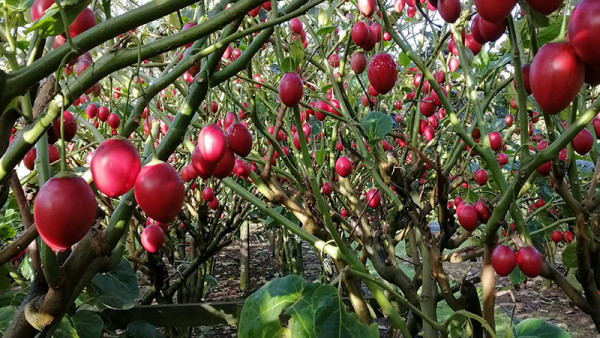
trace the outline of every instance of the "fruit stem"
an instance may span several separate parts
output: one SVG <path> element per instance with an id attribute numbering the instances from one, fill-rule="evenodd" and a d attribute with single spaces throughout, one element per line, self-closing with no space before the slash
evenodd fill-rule
<path id="1" fill-rule="evenodd" d="M 66 143 L 64 137 L 64 103 L 61 110 L 60 121 L 60 136 L 61 140 L 60 157 L 60 166 L 61 172 L 66 172 L 68 171 L 68 167 L 66 161 Z"/>
<path id="2" fill-rule="evenodd" d="M 152 160 L 158 160 L 158 158 L 155 146 L 155 142 L 154 137 L 152 131 L 152 124 L 149 122 L 151 121 L 150 116 L 150 109 L 148 109 L 146 123 L 148 128 L 148 132 L 151 144 L 152 156 Z"/>
<path id="3" fill-rule="evenodd" d="M 568 0 L 567 5 L 564 10 L 563 17 L 560 34 L 558 36 L 553 42 L 565 42 L 566 40 L 566 35 L 568 22 L 567 17 L 568 19 L 568 12 L 572 5 L 572 0 Z"/>

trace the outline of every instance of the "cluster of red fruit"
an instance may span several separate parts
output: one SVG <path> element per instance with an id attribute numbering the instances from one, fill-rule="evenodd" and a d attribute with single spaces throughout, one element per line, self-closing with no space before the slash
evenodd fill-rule
<path id="1" fill-rule="evenodd" d="M 304 48 L 308 46 L 306 37 L 306 33 L 303 26 L 302 22 L 297 18 L 292 18 L 289 23 L 290 29 L 294 34 L 292 38 L 295 42 L 299 36 Z"/>
<path id="2" fill-rule="evenodd" d="M 454 200 L 454 204 L 456 207 L 456 213 L 459 224 L 467 231 L 474 231 L 480 223 L 487 223 L 491 216 L 491 212 L 485 201 L 481 199 L 476 202 L 475 205 L 468 204 L 463 201 L 461 197 L 456 197 Z"/>
<path id="3" fill-rule="evenodd" d="M 527 276 L 531 278 L 537 277 L 541 272 L 543 265 L 542 257 L 538 250 L 533 246 L 524 246 L 518 249 L 518 254 L 514 252 L 513 248 L 503 245 L 498 245 L 494 250 L 491 257 L 492 261 L 492 265 L 497 274 L 501 276 L 508 276 L 514 269 L 517 264 L 522 272 Z"/>
<path id="4" fill-rule="evenodd" d="M 197 144 L 192 154 L 192 165 L 196 175 L 204 179 L 207 179 L 213 176 L 217 178 L 222 179 L 229 176 L 233 173 L 243 178 L 247 178 L 250 174 L 251 168 L 250 164 L 246 163 L 241 160 L 236 158 L 234 153 L 244 158 L 251 152 L 252 144 L 252 136 L 244 123 L 233 123 L 226 118 L 223 126 L 227 134 L 217 124 L 210 124 L 203 127 L 199 135 Z"/>

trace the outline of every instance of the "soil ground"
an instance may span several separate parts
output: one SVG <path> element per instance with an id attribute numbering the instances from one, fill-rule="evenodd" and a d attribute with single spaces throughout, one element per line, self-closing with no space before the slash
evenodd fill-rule
<path id="1" fill-rule="evenodd" d="M 530 279 L 516 288 L 512 286 L 508 277 L 497 278 L 497 313 L 506 315 L 506 322 L 510 322 L 511 315 L 520 320 L 534 317 L 541 318 L 566 330 L 574 338 L 587 338 L 600 337 L 595 328 L 591 319 L 572 304 L 557 286 L 553 285 L 548 288 L 542 288 L 542 278 Z M 239 289 L 240 242 L 236 241 L 219 253 L 216 259 L 213 273 L 219 284 L 210 289 L 204 301 L 227 301 L 243 299 L 269 281 L 280 276 L 276 258 L 272 254 L 270 242 L 265 231 L 262 227 L 255 225 L 251 227 L 250 242 L 250 290 L 245 293 Z M 303 245 L 304 271 L 304 278 L 310 281 L 318 281 L 321 275 L 321 270 L 319 260 L 308 245 Z M 237 337 L 236 328 L 232 326 L 221 325 L 212 327 L 202 327 L 200 336 L 213 338 L 220 337 Z M 465 271 L 465 264 L 457 265 L 445 264 L 448 274 L 455 279 L 461 279 L 465 273 L 474 274 L 481 270 L 481 260 L 470 263 L 470 271 Z M 390 336 L 389 324 L 384 320 L 378 320 L 381 336 Z"/>

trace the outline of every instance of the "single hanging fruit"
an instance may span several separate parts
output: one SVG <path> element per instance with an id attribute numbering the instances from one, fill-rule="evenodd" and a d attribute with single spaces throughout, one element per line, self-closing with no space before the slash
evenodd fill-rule
<path id="1" fill-rule="evenodd" d="M 569 43 L 549 43 L 543 46 L 538 52 L 532 61 L 530 72 L 530 80 L 531 90 L 535 99 L 541 108 L 548 114 L 557 114 L 569 106 L 577 95 L 584 81 L 584 65 L 577 56 Z"/>
<path id="2" fill-rule="evenodd" d="M 160 222 L 168 222 L 177 216 L 183 204 L 185 192 L 184 184 L 182 178 L 171 164 L 163 162 L 152 162 L 142 168 L 135 182 L 134 191 L 135 198 L 140 207 L 148 216 Z"/>
<path id="3" fill-rule="evenodd" d="M 34 219 L 38 232 L 46 244 L 54 251 L 63 251 L 75 244 L 85 236 L 94 223 L 96 215 L 97 205 L 93 191 L 83 178 L 72 175 L 62 176 L 58 176 L 50 179 L 41 188 L 34 203 Z"/>
<path id="4" fill-rule="evenodd" d="M 90 165 L 91 170 L 94 181 L 99 190 L 107 196 L 112 198 L 120 196 L 131 190 L 141 169 L 141 161 L 140 156 L 137 150 L 130 142 L 123 138 L 117 138 L 104 141 L 94 153 Z"/>

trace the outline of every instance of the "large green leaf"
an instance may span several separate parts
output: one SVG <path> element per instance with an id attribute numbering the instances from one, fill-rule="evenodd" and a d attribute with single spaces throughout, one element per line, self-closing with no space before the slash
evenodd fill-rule
<path id="1" fill-rule="evenodd" d="M 240 337 L 279 337 L 283 335 L 297 337 L 378 337 L 378 331 L 376 323 L 368 326 L 361 323 L 356 315 L 347 313 L 336 289 L 332 286 L 315 283 L 307 283 L 302 277 L 291 275 L 271 281 L 247 298 L 241 313 L 238 333 Z"/>
<path id="2" fill-rule="evenodd" d="M 125 337 L 136 338 L 147 338 L 160 337 L 164 337 L 164 335 L 160 334 L 156 331 L 156 327 L 144 321 L 135 321 L 128 324 L 127 329 L 127 333 Z"/>
<path id="3" fill-rule="evenodd" d="M 377 140 L 382 139 L 390 132 L 393 127 L 393 123 L 391 119 L 387 114 L 380 112 L 373 111 L 368 114 L 364 118 L 362 123 L 362 127 L 365 133 L 369 136 L 370 140 Z"/>
<path id="4" fill-rule="evenodd" d="M 0 308 L 0 337 L 3 336 L 6 330 L 11 323 L 16 313 L 16 308 L 11 306 L 6 306 L 8 307 L 4 307 Z"/>
<path id="5" fill-rule="evenodd" d="M 523 321 L 516 325 L 514 329 L 514 337 L 529 338 L 537 337 L 544 338 L 550 337 L 555 338 L 568 338 L 570 337 L 564 330 L 541 319 L 537 318 L 531 318 Z"/>
<path id="6" fill-rule="evenodd" d="M 54 338 L 78 338 L 80 337 L 75 329 L 71 324 L 68 318 L 67 317 L 63 317 L 58 326 L 56 330 L 52 336 Z"/>
<path id="7" fill-rule="evenodd" d="M 576 243 L 570 243 L 565 249 L 562 254 L 562 262 L 566 269 L 567 268 L 577 268 L 578 266 L 577 252 Z"/>
<path id="8" fill-rule="evenodd" d="M 378 330 L 376 325 L 367 326 L 361 323 L 356 315 L 347 313 L 337 290 L 333 286 L 314 283 L 306 285 L 302 298 L 285 310 L 285 314 L 290 315 L 289 328 L 294 337 L 378 337 Z"/>
<path id="9" fill-rule="evenodd" d="M 98 313 L 92 311 L 86 310 L 80 310 L 75 313 L 71 318 L 72 321 L 78 335 L 82 338 L 97 338 L 102 336 L 102 333 L 104 324 L 102 319 Z"/>
<path id="10" fill-rule="evenodd" d="M 101 310 L 105 308 L 118 309 L 126 309 L 135 306 L 135 300 L 139 295 L 138 282 L 135 273 L 129 264 L 125 259 L 121 259 L 120 263 L 112 270 L 108 272 L 96 274 L 90 283 L 87 287 L 87 302 L 95 305 L 97 309 Z"/>

